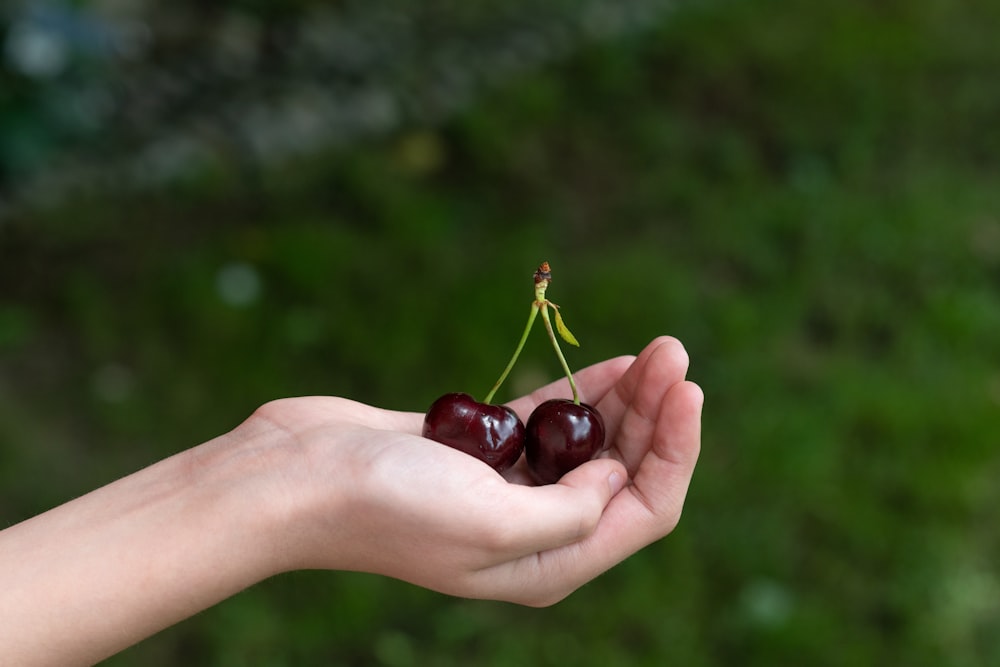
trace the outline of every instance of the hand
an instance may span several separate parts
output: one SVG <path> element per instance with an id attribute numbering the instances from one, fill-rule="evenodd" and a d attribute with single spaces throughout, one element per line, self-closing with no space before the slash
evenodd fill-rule
<path id="1" fill-rule="evenodd" d="M 339 398 L 295 398 L 268 403 L 234 431 L 168 458 L 0 532 L 0 663 L 24 665 L 90 665 L 267 577 L 296 568 L 330 568 L 380 573 L 454 595 L 541 605 L 552 604 L 634 552 L 670 532 L 677 523 L 699 451 L 702 390 L 684 379 L 688 357 L 676 339 L 656 338 L 637 358 L 617 357 L 578 372 L 577 381 L 589 403 L 595 403 L 604 416 L 610 448 L 604 457 L 585 463 L 552 485 L 529 487 L 524 469 L 514 466 L 507 479 L 473 457 L 421 437 L 422 414 L 387 411 Z M 560 381 L 511 403 L 524 419 L 537 403 L 566 391 Z"/>
<path id="2" fill-rule="evenodd" d="M 617 357 L 582 370 L 575 376 L 587 401 L 597 406 L 605 419 L 609 449 L 603 457 L 580 466 L 554 485 L 530 487 L 522 459 L 504 478 L 475 458 L 420 437 L 423 414 L 387 411 L 343 399 L 318 397 L 289 399 L 269 403 L 258 410 L 255 418 L 291 434 L 297 465 L 287 468 L 283 484 L 293 518 L 282 536 L 282 569 L 313 568 L 359 570 L 391 576 L 453 595 L 506 600 L 536 606 L 552 604 L 644 546 L 669 533 L 677 523 L 700 449 L 700 415 L 703 397 L 699 386 L 684 380 L 689 360 L 679 341 L 664 336 L 651 342 L 637 357 Z M 510 403 L 524 420 L 538 403 L 566 393 L 564 379 Z"/>

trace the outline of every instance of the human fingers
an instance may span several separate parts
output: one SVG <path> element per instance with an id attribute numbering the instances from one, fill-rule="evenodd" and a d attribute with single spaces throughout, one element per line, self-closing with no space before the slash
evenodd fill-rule
<path id="1" fill-rule="evenodd" d="M 643 457 L 630 485 L 612 501 L 607 510 L 607 522 L 602 522 L 594 543 L 618 549 L 626 555 L 667 534 L 674 528 L 679 520 L 701 447 L 701 417 L 704 400 L 704 393 L 696 383 L 684 381 L 672 386 L 663 397 L 656 420 L 656 428 L 651 437 L 651 447 Z"/>
<path id="2" fill-rule="evenodd" d="M 574 374 L 574 379 L 582 395 L 580 400 L 596 405 L 619 380 L 636 358 L 627 354 L 602 361 L 584 368 Z M 523 397 L 511 401 L 508 405 L 525 419 L 540 404 L 548 399 L 569 397 L 571 393 L 567 380 L 562 378 L 546 385 Z"/>
<path id="3" fill-rule="evenodd" d="M 606 432 L 606 447 L 610 449 L 609 456 L 625 463 L 631 475 L 647 449 L 652 425 L 649 415 L 654 412 L 664 391 L 674 382 L 683 378 L 687 367 L 687 355 L 679 341 L 671 336 L 660 336 L 649 343 L 637 356 L 620 356 L 583 369 L 576 375 L 577 384 L 584 388 L 584 394 L 603 416 Z M 562 379 L 542 387 L 531 394 L 510 404 L 525 419 L 536 406 L 548 398 L 566 395 L 568 388 Z M 509 481 L 521 484 L 532 484 L 523 456 L 515 466 L 503 474 Z M 623 422 L 626 428 L 625 437 L 618 437 Z"/>
<path id="4" fill-rule="evenodd" d="M 509 511 L 504 514 L 510 525 L 498 524 L 494 526 L 503 538 L 500 544 L 494 544 L 492 550 L 498 563 L 561 547 L 580 540 L 594 531 L 609 501 L 627 484 L 627 473 L 621 463 L 610 459 L 597 459 L 585 463 L 566 474 L 557 483 L 534 487 L 509 484 L 510 497 L 507 501 Z"/>
<path id="5" fill-rule="evenodd" d="M 611 455 L 624 463 L 631 474 L 635 472 L 650 445 L 650 439 L 656 428 L 659 409 L 665 393 L 675 384 L 683 380 L 688 369 L 688 356 L 682 344 L 675 337 L 663 336 L 655 339 L 643 350 L 613 389 L 607 393 L 598 407 L 605 419 L 606 435 Z"/>
<path id="6" fill-rule="evenodd" d="M 597 459 L 583 464 L 565 475 L 558 483 L 539 487 L 511 486 L 516 490 L 517 500 L 507 499 L 511 511 L 504 513 L 509 522 L 494 522 L 488 525 L 491 537 L 480 537 L 478 541 L 488 555 L 487 562 L 464 572 L 453 572 L 442 592 L 468 597 L 504 600 L 537 606 L 565 596 L 583 582 L 570 571 L 562 571 L 555 565 L 559 557 L 552 555 L 571 553 L 596 530 L 609 503 L 627 484 L 627 473 L 619 462 L 609 459 Z"/>
<path id="7" fill-rule="evenodd" d="M 347 568 L 377 572 L 455 596 L 509 600 L 518 600 L 530 596 L 532 588 L 547 585 L 536 578 L 529 580 L 516 572 L 523 564 L 535 561 L 540 553 L 557 551 L 584 539 L 595 530 L 610 499 L 620 491 L 627 478 L 622 464 L 608 459 L 589 462 L 568 474 L 559 483 L 536 488 L 507 484 L 489 476 L 476 476 L 477 493 L 469 494 L 469 480 L 439 479 L 433 482 L 434 493 L 379 489 L 378 502 L 361 504 L 363 517 L 352 542 L 354 552 Z M 356 511 L 351 522 L 362 519 Z M 440 458 L 449 458 L 446 451 Z M 377 534 L 377 543 L 370 541 Z"/>
<path id="8" fill-rule="evenodd" d="M 520 591 L 523 595 L 511 601 L 532 606 L 546 606 L 556 602 L 642 548 L 670 533 L 677 525 L 700 449 L 700 428 L 703 393 L 696 384 L 686 381 L 673 385 L 662 401 L 654 443 L 631 483 L 610 500 L 593 532 L 583 539 L 564 547 L 543 552 L 506 566 L 506 573 L 525 582 Z"/>

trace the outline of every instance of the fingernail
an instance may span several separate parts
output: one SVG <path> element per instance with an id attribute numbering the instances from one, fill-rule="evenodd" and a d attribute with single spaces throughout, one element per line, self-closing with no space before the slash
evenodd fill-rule
<path id="1" fill-rule="evenodd" d="M 620 472 L 616 471 L 609 474 L 608 481 L 612 497 L 618 493 L 624 488 L 626 479 Z"/>

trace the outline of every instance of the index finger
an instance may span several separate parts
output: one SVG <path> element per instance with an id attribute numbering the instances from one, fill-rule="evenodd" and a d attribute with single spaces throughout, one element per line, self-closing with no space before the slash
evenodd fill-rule
<path id="1" fill-rule="evenodd" d="M 684 380 L 688 366 L 688 356 L 682 344 L 675 338 L 662 335 L 648 344 L 612 390 L 608 392 L 598 407 L 605 419 L 607 438 L 611 455 L 623 462 L 631 474 L 634 474 L 650 447 L 665 394 L 676 384 Z"/>

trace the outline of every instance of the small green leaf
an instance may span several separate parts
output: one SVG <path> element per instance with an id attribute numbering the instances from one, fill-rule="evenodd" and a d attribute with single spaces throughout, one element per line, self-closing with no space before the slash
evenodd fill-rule
<path id="1" fill-rule="evenodd" d="M 578 341 L 566 326 L 558 309 L 559 308 L 554 308 L 555 322 L 557 331 L 564 340 L 571 345 L 579 347 L 580 345 Z"/>

